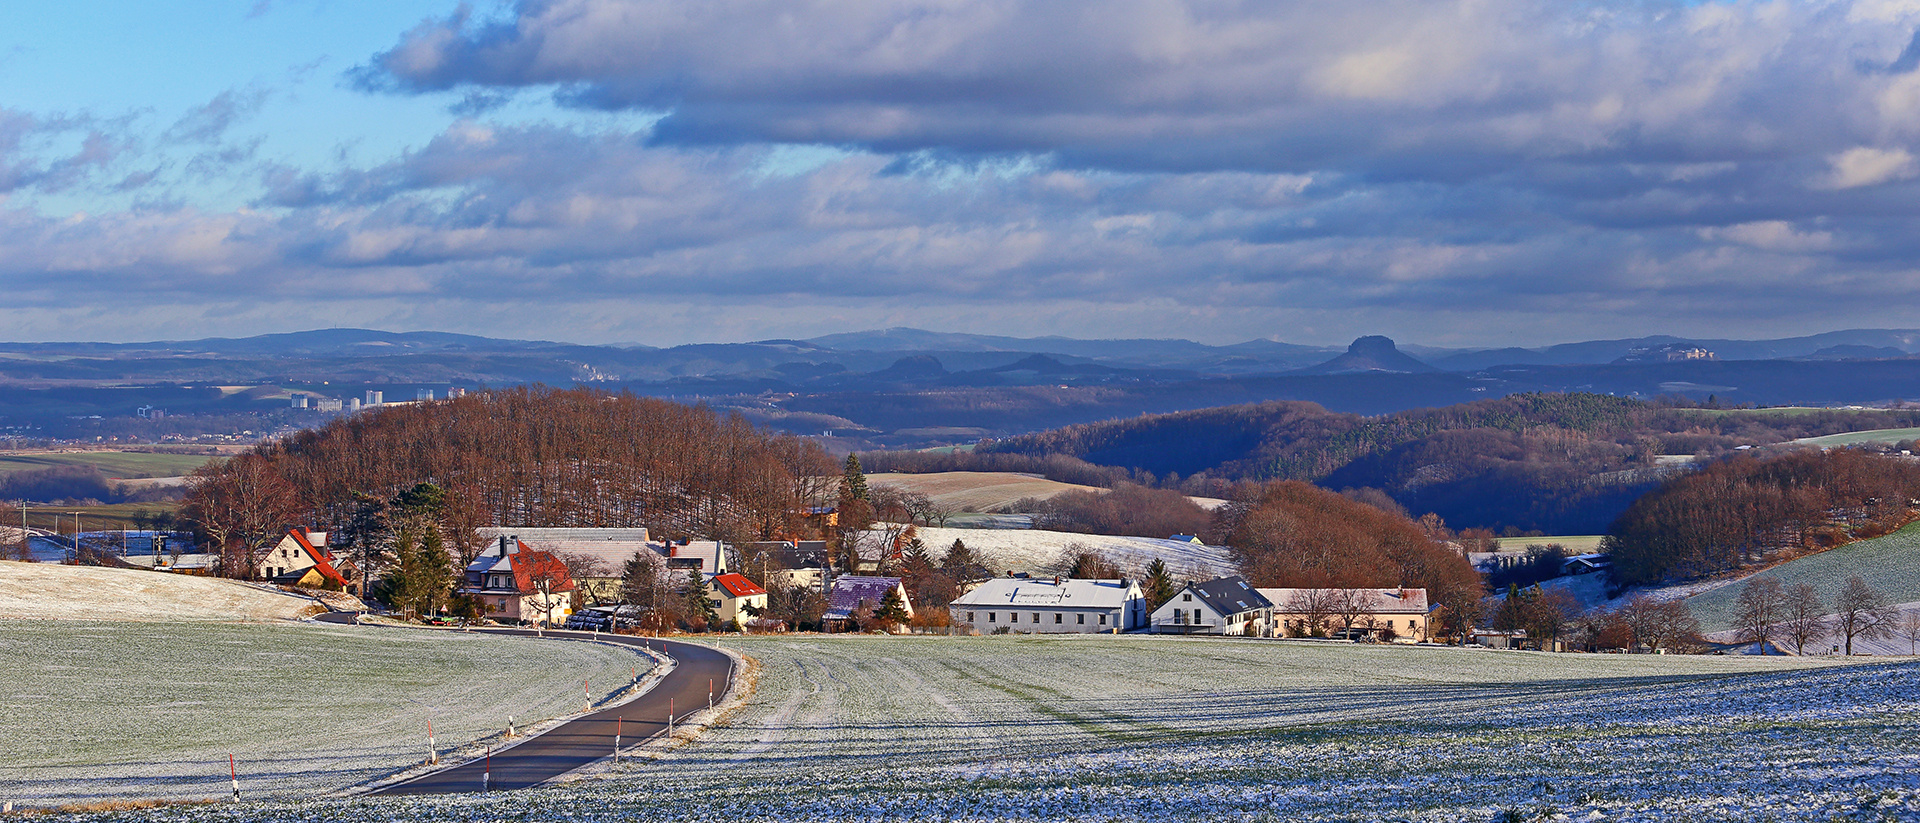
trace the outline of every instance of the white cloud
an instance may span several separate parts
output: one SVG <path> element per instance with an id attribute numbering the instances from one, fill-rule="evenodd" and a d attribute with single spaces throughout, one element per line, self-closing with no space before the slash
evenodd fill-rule
<path id="1" fill-rule="evenodd" d="M 1911 179 L 1920 171 L 1912 154 L 1904 148 L 1878 148 L 1861 146 L 1829 156 L 1830 172 L 1823 180 L 1824 187 L 1835 189 L 1846 189 L 1877 185 L 1891 181 Z"/>

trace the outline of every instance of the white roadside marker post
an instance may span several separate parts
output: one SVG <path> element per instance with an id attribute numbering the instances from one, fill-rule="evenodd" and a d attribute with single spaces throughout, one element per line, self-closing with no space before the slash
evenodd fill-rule
<path id="1" fill-rule="evenodd" d="M 429 748 L 429 754 L 425 764 L 429 765 L 437 765 L 438 760 L 437 755 L 437 747 L 430 719 L 427 720 L 427 733 Z"/>
<path id="2" fill-rule="evenodd" d="M 483 773 L 482 792 L 486 793 L 490 792 L 491 754 L 491 747 L 489 746 L 486 752 L 486 757 Z"/>
<path id="3" fill-rule="evenodd" d="M 708 701 L 708 708 L 710 712 L 713 708 L 714 694 L 714 679 L 710 678 Z"/>
<path id="4" fill-rule="evenodd" d="M 237 764 L 234 756 L 231 752 L 229 755 L 230 765 L 230 776 L 232 791 L 231 798 L 232 802 L 239 802 L 241 798 L 240 791 L 237 779 Z"/>
<path id="5" fill-rule="evenodd" d="M 514 717 L 509 715 L 506 730 L 506 738 L 510 739 L 516 736 L 514 725 Z"/>
<path id="6" fill-rule="evenodd" d="M 613 756 L 613 764 L 618 765 L 621 749 L 621 742 L 623 726 L 623 717 L 616 717 L 616 733 L 614 737 Z"/>
<path id="7" fill-rule="evenodd" d="M 583 691 L 585 695 L 585 701 L 583 711 L 587 712 L 591 712 L 591 701 L 590 680 L 583 680 Z"/>
<path id="8" fill-rule="evenodd" d="M 669 739 L 671 739 L 673 735 L 674 707 L 674 698 L 670 697 L 669 704 L 669 711 L 666 724 L 666 732 Z"/>

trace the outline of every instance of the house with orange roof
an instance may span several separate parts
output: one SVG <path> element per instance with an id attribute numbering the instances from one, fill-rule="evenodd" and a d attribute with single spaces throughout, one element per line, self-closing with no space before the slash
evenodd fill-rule
<path id="1" fill-rule="evenodd" d="M 743 625 L 767 607 L 768 592 L 739 573 L 726 573 L 715 576 L 708 581 L 708 591 L 717 611 L 722 626 Z"/>
<path id="2" fill-rule="evenodd" d="M 303 527 L 292 528 L 272 549 L 264 554 L 255 569 L 257 576 L 272 583 L 310 588 L 345 590 L 348 586 L 348 580 L 332 563 L 326 532 L 311 531 Z"/>
<path id="3" fill-rule="evenodd" d="M 514 537 L 502 536 L 466 567 L 461 593 L 476 600 L 487 618 L 504 622 L 523 622 L 559 627 L 571 613 L 571 596 L 576 587 L 564 562 L 550 552 L 533 550 Z"/>

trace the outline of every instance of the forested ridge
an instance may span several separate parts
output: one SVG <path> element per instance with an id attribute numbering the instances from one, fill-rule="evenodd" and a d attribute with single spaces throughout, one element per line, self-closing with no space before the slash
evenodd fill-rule
<path id="1" fill-rule="evenodd" d="M 1310 402 L 1278 401 L 1078 425 L 980 444 L 978 460 L 1072 458 L 1115 469 L 1134 482 L 1177 487 L 1194 494 L 1226 496 L 1233 482 L 1298 479 L 1333 488 L 1381 488 L 1412 512 L 1437 512 L 1453 526 L 1569 533 L 1599 533 L 1633 500 L 1673 473 L 1656 459 L 1660 455 L 1720 456 L 1740 447 L 1845 431 L 1920 425 L 1920 411 L 1811 411 L 1791 413 L 1706 409 L 1587 393 L 1535 393 L 1371 417 L 1328 411 Z M 948 459 L 958 469 L 967 458 Z"/>
<path id="2" fill-rule="evenodd" d="M 1911 521 L 1920 496 L 1920 461 L 1850 449 L 1826 451 L 1807 450 L 1772 456 L 1740 455 L 1719 461 L 1668 483 L 1634 502 L 1613 525 L 1604 545 L 1613 558 L 1615 581 L 1627 585 L 1705 576 L 1751 564 L 1784 559 L 1891 532 Z"/>
<path id="3" fill-rule="evenodd" d="M 476 526 L 647 527 L 660 537 L 750 540 L 789 534 L 805 504 L 831 497 L 836 465 L 816 444 L 803 438 L 767 435 L 737 416 L 723 416 L 703 407 L 591 390 L 523 387 L 358 414 L 273 442 L 198 473 L 182 513 L 216 546 L 257 550 L 295 523 L 340 533 L 349 544 L 373 510 L 418 484 L 431 483 L 445 492 L 437 508 L 443 529 L 461 555 L 470 557 Z"/>

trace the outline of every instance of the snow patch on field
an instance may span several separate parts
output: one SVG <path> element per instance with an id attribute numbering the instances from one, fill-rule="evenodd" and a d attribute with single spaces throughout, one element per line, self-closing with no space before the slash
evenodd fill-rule
<path id="1" fill-rule="evenodd" d="M 295 619 L 312 612 L 317 604 L 310 598 L 229 580 L 127 569 L 0 561 L 0 618 L 179 621 L 190 620 Z"/>
<path id="2" fill-rule="evenodd" d="M 1125 536 L 1094 535 L 1027 529 L 982 529 L 918 528 L 918 534 L 936 559 L 941 558 L 956 539 L 963 541 L 970 549 L 987 554 L 994 562 L 996 569 L 1037 572 L 1053 564 L 1068 547 L 1074 544 L 1084 545 L 1105 555 L 1133 573 L 1138 573 L 1156 558 L 1163 559 L 1176 575 L 1193 575 L 1205 579 L 1236 573 L 1226 547 L 1200 545 L 1172 540 Z"/>

